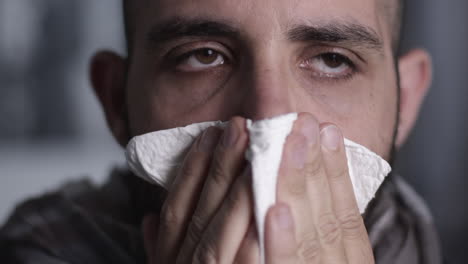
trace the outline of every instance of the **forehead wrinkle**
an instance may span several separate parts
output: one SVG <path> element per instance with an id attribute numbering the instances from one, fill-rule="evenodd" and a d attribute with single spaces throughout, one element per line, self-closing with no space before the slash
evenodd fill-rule
<path id="1" fill-rule="evenodd" d="M 335 42 L 346 41 L 358 42 L 361 41 L 365 44 L 379 49 L 384 45 L 380 36 L 372 27 L 353 21 L 348 21 L 340 19 L 330 20 L 323 22 L 306 21 L 302 23 L 295 23 L 288 26 L 285 34 L 292 40 L 300 41 L 301 39 L 309 37 L 311 38 L 320 37 L 325 41 Z"/>
<path id="2" fill-rule="evenodd" d="M 215 0 L 208 0 L 199 2 L 192 0 L 181 0 L 173 1 L 157 0 L 153 1 L 143 0 L 138 0 L 145 2 L 152 3 L 152 24 L 176 15 L 190 19 L 197 16 L 210 19 L 222 20 L 227 24 L 236 24 L 237 28 L 241 29 L 244 36 L 247 31 L 259 31 L 265 37 L 271 37 L 275 38 L 278 36 L 285 37 L 284 30 L 289 25 L 291 20 L 297 19 L 297 15 L 302 13 L 304 17 L 303 1 L 297 0 L 291 0 L 282 8 L 281 1 L 256 1 L 240 0 L 234 2 L 227 2 L 228 10 L 220 7 L 223 1 Z M 322 8 L 333 7 L 331 10 L 335 10 L 330 0 L 320 0 L 316 2 L 316 8 Z M 320 15 L 314 21 L 322 23 L 331 19 Z M 378 32 L 387 34 L 380 25 L 369 25 L 370 28 L 377 26 Z M 356 18 L 336 18 L 345 21 L 351 21 L 351 23 L 356 23 Z M 372 0 L 374 10 L 381 7 Z M 262 19 L 261 16 L 269 15 L 271 19 Z M 226 16 L 223 12 L 227 11 L 233 16 Z M 307 24 L 313 24 L 310 20 Z M 381 18 L 377 21 L 381 22 Z M 227 22 L 226 18 L 230 19 Z M 381 0 L 374 0 L 380 2 Z"/>
<path id="3" fill-rule="evenodd" d="M 337 5 L 338 1 L 326 0 L 320 0 L 314 1 L 313 7 L 309 10 L 315 15 L 308 14 L 310 5 L 306 5 L 308 3 L 297 0 L 291 2 L 290 8 L 287 9 L 288 11 L 287 21 L 283 28 L 286 32 L 292 28 L 299 25 L 303 25 L 315 27 L 319 27 L 323 25 L 333 25 L 334 23 L 346 25 L 358 25 L 362 28 L 366 28 L 368 32 L 370 32 L 380 40 L 382 46 L 386 46 L 387 44 L 386 32 L 384 27 L 382 27 L 382 10 L 378 2 L 387 0 L 374 0 L 362 1 L 363 8 L 356 7 L 357 2 L 349 3 L 347 8 L 340 8 Z"/>
<path id="4" fill-rule="evenodd" d="M 148 42 L 148 48 L 158 47 L 162 44 L 178 39 L 183 38 L 221 37 L 225 38 L 236 39 L 240 39 L 240 31 L 234 26 L 227 22 L 204 18 L 200 18 L 188 19 L 180 17 L 175 17 L 162 21 L 161 21 L 153 25 L 146 34 L 146 39 Z"/>

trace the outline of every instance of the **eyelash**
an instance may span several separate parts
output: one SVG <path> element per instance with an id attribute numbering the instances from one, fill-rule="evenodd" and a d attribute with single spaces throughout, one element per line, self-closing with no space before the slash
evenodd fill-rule
<path id="1" fill-rule="evenodd" d="M 313 56 L 302 61 L 299 65 L 300 68 L 307 70 L 311 70 L 308 65 L 315 60 L 319 59 L 324 60 L 326 56 L 336 56 L 339 61 L 349 68 L 349 72 L 340 76 L 333 76 L 333 74 L 330 74 L 315 72 L 312 73 L 312 78 L 323 81 L 330 81 L 335 82 L 344 81 L 352 79 L 359 70 L 356 64 L 348 56 L 336 51 L 332 50 L 330 51 L 322 52 L 317 55 Z M 191 72 L 202 72 L 212 70 L 221 66 L 228 64 L 228 66 L 232 62 L 230 57 L 226 55 L 218 49 L 207 46 L 202 47 L 193 49 L 180 55 L 174 56 L 173 61 L 176 68 L 189 59 L 194 56 L 199 52 L 207 50 L 211 50 L 223 57 L 223 63 L 216 66 L 210 67 L 206 67 L 205 69 L 195 70 Z"/>
<path id="2" fill-rule="evenodd" d="M 208 45 L 204 44 L 204 45 L 197 44 L 193 45 L 190 45 L 190 47 L 186 47 L 176 48 L 168 53 L 168 58 L 171 65 L 176 71 L 187 72 L 179 69 L 181 65 L 189 60 L 192 56 L 196 56 L 198 52 L 209 50 L 213 51 L 216 54 L 221 55 L 224 62 L 218 66 L 226 65 L 230 65 L 233 60 L 231 56 L 227 55 L 231 51 L 225 47 L 224 49 L 219 47 L 218 48 L 219 44 Z M 218 67 L 208 67 L 205 69 L 194 71 L 190 72 L 202 72 L 211 70 Z"/>
<path id="3" fill-rule="evenodd" d="M 314 70 L 310 64 L 313 63 L 313 60 L 320 60 L 331 59 L 325 57 L 330 56 L 335 56 L 336 60 L 344 65 L 344 66 L 349 68 L 348 72 L 344 74 L 339 74 L 335 75 L 331 74 L 316 72 L 318 71 L 312 72 L 312 77 L 319 80 L 328 81 L 335 81 L 333 82 L 344 80 L 348 80 L 355 76 L 359 69 L 355 63 L 349 57 L 338 52 L 332 51 L 327 51 L 329 52 L 324 52 L 307 59 L 303 61 L 299 64 L 299 67 L 305 70 Z"/>
<path id="4" fill-rule="evenodd" d="M 226 60 L 227 60 L 227 56 L 226 56 L 220 52 L 215 49 L 211 48 L 199 48 L 194 50 L 193 50 L 186 53 L 176 58 L 176 63 L 178 64 L 183 62 L 184 61 L 197 54 L 197 52 L 200 52 L 206 50 L 211 50 L 221 55 Z"/>

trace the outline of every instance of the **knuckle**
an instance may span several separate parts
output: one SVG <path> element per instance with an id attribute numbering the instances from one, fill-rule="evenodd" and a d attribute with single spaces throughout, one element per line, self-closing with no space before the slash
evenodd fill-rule
<path id="1" fill-rule="evenodd" d="M 343 179 L 348 175 L 348 171 L 347 166 L 341 164 L 336 167 L 335 167 L 333 172 L 329 174 L 329 177 L 330 179 L 339 181 Z"/>
<path id="2" fill-rule="evenodd" d="M 363 220 L 361 216 L 357 211 L 353 210 L 348 210 L 337 216 L 340 223 L 342 231 L 344 237 L 351 238 L 356 238 L 361 236 L 363 231 Z"/>
<path id="3" fill-rule="evenodd" d="M 299 243 L 298 248 L 299 252 L 298 252 L 301 259 L 304 260 L 304 263 L 318 263 L 319 257 L 320 259 L 320 253 L 321 247 L 319 241 L 315 232 L 309 232 L 303 236 Z"/>
<path id="4" fill-rule="evenodd" d="M 319 178 L 322 173 L 323 168 L 321 159 L 319 158 L 317 154 L 315 154 L 311 161 L 307 162 L 304 167 L 304 173 L 306 178 L 308 179 L 315 180 Z"/>
<path id="5" fill-rule="evenodd" d="M 225 169 L 221 160 L 220 155 L 216 155 L 218 156 L 212 161 L 211 173 L 211 177 L 213 182 L 216 186 L 225 186 L 229 184 L 229 175 L 227 171 Z"/>
<path id="6" fill-rule="evenodd" d="M 194 242 L 196 243 L 201 240 L 202 233 L 204 229 L 203 220 L 198 215 L 194 214 L 192 217 L 191 222 L 189 226 L 189 228 L 187 232 L 187 236 Z"/>
<path id="7" fill-rule="evenodd" d="M 295 197 L 299 197 L 304 196 L 307 192 L 307 188 L 306 183 L 305 185 L 303 181 L 300 181 L 296 179 L 290 179 L 287 188 L 288 193 Z M 293 176 L 293 175 L 290 177 L 300 177 L 299 175 Z"/>
<path id="8" fill-rule="evenodd" d="M 179 225 L 182 222 L 181 217 L 179 217 L 176 211 L 173 206 L 172 207 L 169 203 L 165 203 L 162 208 L 161 210 L 160 219 L 160 225 L 165 228 L 168 228 Z"/>
<path id="9" fill-rule="evenodd" d="M 212 245 L 213 244 L 207 243 L 201 243 L 197 248 L 195 251 L 193 258 L 193 263 L 200 264 L 217 264 L 218 262 L 215 250 Z"/>
<path id="10" fill-rule="evenodd" d="M 195 164 L 189 160 L 188 161 L 188 156 L 187 158 L 184 162 L 180 172 L 181 175 L 180 175 L 182 179 L 186 179 L 191 177 L 191 176 L 196 174 L 196 171 Z"/>
<path id="11" fill-rule="evenodd" d="M 318 227 L 318 231 L 320 238 L 323 243 L 327 245 L 331 245 L 335 244 L 339 242 L 341 237 L 340 226 L 340 224 L 337 219 L 333 213 L 327 213 L 322 215 L 319 219 Z"/>

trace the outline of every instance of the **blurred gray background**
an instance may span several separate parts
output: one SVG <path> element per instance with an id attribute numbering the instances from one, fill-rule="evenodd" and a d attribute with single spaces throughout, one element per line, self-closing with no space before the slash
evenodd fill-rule
<path id="1" fill-rule="evenodd" d="M 103 182 L 114 165 L 122 165 L 124 160 L 122 151 L 113 140 L 107 129 L 99 107 L 90 88 L 87 73 L 89 57 L 99 48 L 113 49 L 124 53 L 124 41 L 120 0 L 87 0 L 73 1 L 51 0 L 34 1 L 28 0 L 0 0 L 0 224 L 4 221 L 16 203 L 26 197 L 37 195 L 55 188 L 65 181 L 89 177 L 98 184 Z M 446 257 L 452 263 L 465 263 L 468 258 L 468 196 L 467 192 L 468 182 L 468 136 L 466 132 L 468 116 L 468 44 L 468 0 L 408 0 L 408 12 L 404 37 L 404 48 L 423 46 L 432 53 L 435 73 L 434 82 L 423 108 L 421 117 L 408 143 L 399 155 L 396 170 L 406 178 L 428 202 L 440 232 Z"/>

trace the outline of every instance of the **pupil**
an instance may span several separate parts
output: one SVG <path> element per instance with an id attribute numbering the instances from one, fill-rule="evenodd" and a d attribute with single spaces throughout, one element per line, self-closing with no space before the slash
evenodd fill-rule
<path id="1" fill-rule="evenodd" d="M 197 52 L 196 57 L 201 63 L 206 64 L 210 64 L 217 60 L 217 55 L 215 51 L 211 49 L 204 49 Z"/>
<path id="2" fill-rule="evenodd" d="M 213 55 L 214 53 L 214 51 L 210 49 L 204 49 L 203 52 L 204 54 L 202 55 L 209 57 Z"/>
<path id="3" fill-rule="evenodd" d="M 326 65 L 331 68 L 336 68 L 340 67 L 343 63 L 341 58 L 342 57 L 336 54 L 325 54 L 323 58 Z"/>

